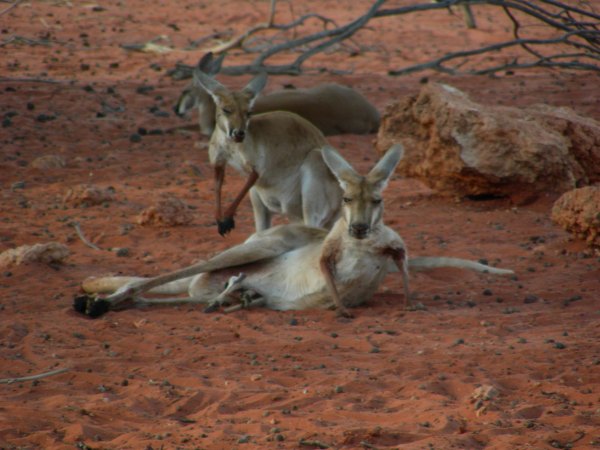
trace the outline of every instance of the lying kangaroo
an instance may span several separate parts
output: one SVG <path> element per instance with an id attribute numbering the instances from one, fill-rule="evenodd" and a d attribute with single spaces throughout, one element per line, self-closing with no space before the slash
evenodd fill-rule
<path id="1" fill-rule="evenodd" d="M 376 132 L 380 122 L 380 115 L 376 108 L 358 92 L 350 88 L 336 84 L 322 84 L 308 89 L 288 89 L 277 91 L 257 99 L 253 107 L 253 113 L 260 113 L 281 110 L 295 113 L 306 119 L 318 128 L 324 135 L 353 134 L 367 134 Z M 197 108 L 200 131 L 203 135 L 211 136 L 215 126 L 215 103 L 203 84 L 195 79 L 185 88 L 180 96 L 174 109 L 178 116 L 183 116 L 192 108 Z M 216 75 L 220 70 L 224 55 L 214 59 L 212 53 L 206 53 L 195 68 L 211 76 Z"/>
<path id="2" fill-rule="evenodd" d="M 370 299 L 388 272 L 399 268 L 403 278 L 404 305 L 409 306 L 408 269 L 444 267 L 456 267 L 497 274 L 512 274 L 511 270 L 490 267 L 473 261 L 455 258 L 432 257 L 408 258 L 406 247 L 401 237 L 382 222 L 383 204 L 381 194 L 402 155 L 401 146 L 393 146 L 366 176 L 360 176 L 331 146 L 323 149 L 323 158 L 343 188 L 343 213 L 330 231 L 305 226 L 300 224 L 282 225 L 255 233 L 245 242 L 223 252 L 209 260 L 155 278 L 119 277 L 92 278 L 84 281 L 83 288 L 88 293 L 115 292 L 102 300 L 87 296 L 76 297 L 74 306 L 76 310 L 94 318 L 130 299 L 139 304 L 184 302 L 209 304 L 207 310 L 211 310 L 235 298 L 250 299 L 250 305 L 260 305 L 279 310 L 294 310 L 335 307 L 339 315 L 350 317 L 347 308 L 358 305 Z M 139 296 L 145 292 L 157 294 L 180 294 L 187 291 L 190 297 L 170 299 L 144 299 Z"/>
<path id="3" fill-rule="evenodd" d="M 325 164 L 321 155 L 321 148 L 327 144 L 322 133 L 309 122 L 296 114 L 283 111 L 276 111 L 251 116 L 254 101 L 266 83 L 266 74 L 260 74 L 253 79 L 240 91 L 231 91 L 207 74 L 197 70 L 193 75 L 212 97 L 216 106 L 216 125 L 209 143 L 209 159 L 214 168 L 215 177 L 216 217 L 219 234 L 224 235 L 234 228 L 234 213 L 249 190 L 254 214 L 256 230 L 261 231 L 270 227 L 272 213 L 284 214 L 292 221 L 301 221 L 307 225 L 329 228 L 337 218 L 340 207 L 341 191 L 335 179 Z M 248 175 L 247 181 L 230 206 L 223 213 L 221 195 L 227 163 L 239 172 Z"/>

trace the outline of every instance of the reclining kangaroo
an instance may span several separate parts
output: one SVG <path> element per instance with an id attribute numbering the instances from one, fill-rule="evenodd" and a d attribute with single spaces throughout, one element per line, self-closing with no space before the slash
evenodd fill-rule
<path id="1" fill-rule="evenodd" d="M 251 116 L 255 99 L 266 83 L 266 74 L 257 75 L 242 91 L 231 91 L 208 75 L 196 69 L 194 76 L 212 97 L 216 106 L 216 125 L 209 143 L 209 159 L 214 168 L 215 178 L 216 218 L 219 232 L 222 236 L 235 227 L 234 215 L 243 198 L 249 192 L 253 208 L 256 230 L 261 231 L 270 227 L 272 213 L 284 214 L 292 221 L 299 221 L 312 226 L 330 228 L 339 214 L 341 191 L 334 177 L 325 164 L 321 155 L 321 148 L 327 145 L 322 133 L 309 122 L 296 114 L 283 111 L 275 111 Z M 246 183 L 228 208 L 223 212 L 221 194 L 227 163 L 239 172 L 248 176 Z"/>
<path id="2" fill-rule="evenodd" d="M 336 84 L 323 84 L 307 89 L 288 89 L 277 91 L 257 99 L 253 107 L 254 113 L 260 113 L 280 110 L 296 113 L 316 126 L 324 135 L 353 134 L 365 134 L 377 132 L 380 122 L 380 115 L 376 108 L 358 92 L 350 88 Z M 205 135 L 210 136 L 215 128 L 215 102 L 202 83 L 195 79 L 183 90 L 174 109 L 177 115 L 183 116 L 192 108 L 197 107 L 200 132 Z M 214 59 L 212 53 L 207 53 L 199 62 L 196 69 L 214 77 L 220 70 L 224 55 Z"/>
<path id="3" fill-rule="evenodd" d="M 279 310 L 294 310 L 335 307 L 339 315 L 350 317 L 347 308 L 358 305 L 370 299 L 387 273 L 399 268 L 403 278 L 404 305 L 409 306 L 408 269 L 423 269 L 439 267 L 455 267 L 497 274 L 511 274 L 511 270 L 490 267 L 476 262 L 457 258 L 432 257 L 408 258 L 407 249 L 401 237 L 382 222 L 383 204 L 381 194 L 401 157 L 401 146 L 393 146 L 366 176 L 360 176 L 331 146 L 323 149 L 323 158 L 338 180 L 343 190 L 343 213 L 330 231 L 298 224 L 282 225 L 255 233 L 245 242 L 223 252 L 209 260 L 155 278 L 123 277 L 90 278 L 84 281 L 83 288 L 88 293 L 114 293 L 103 299 L 83 295 L 75 299 L 74 308 L 94 318 L 130 299 L 139 304 L 184 302 L 208 304 L 208 311 L 236 298 L 249 299 L 251 306 L 260 305 Z M 180 294 L 187 291 L 190 297 L 170 299 L 142 299 L 140 294 Z"/>

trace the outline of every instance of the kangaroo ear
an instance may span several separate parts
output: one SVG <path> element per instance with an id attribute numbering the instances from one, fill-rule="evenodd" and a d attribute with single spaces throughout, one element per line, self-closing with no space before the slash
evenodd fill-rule
<path id="1" fill-rule="evenodd" d="M 198 96 L 194 95 L 192 87 L 188 86 L 181 94 L 174 108 L 174 110 L 177 116 L 182 117 L 191 109 L 197 105 L 197 97 Z"/>
<path id="2" fill-rule="evenodd" d="M 208 52 L 198 61 L 197 68 L 201 71 L 212 76 L 216 75 L 221 69 L 222 63 L 226 54 L 222 54 L 215 58 L 213 52 Z"/>
<path id="3" fill-rule="evenodd" d="M 254 98 L 263 90 L 266 85 L 268 76 L 266 72 L 261 72 L 250 81 L 243 89 L 244 92 L 250 95 L 250 97 Z"/>
<path id="4" fill-rule="evenodd" d="M 194 70 L 193 75 L 194 85 L 204 89 L 209 93 L 215 102 L 215 103 L 219 104 L 219 100 L 218 95 L 228 92 L 227 88 L 216 80 L 211 76 L 203 72 L 196 67 Z"/>
<path id="5" fill-rule="evenodd" d="M 344 191 L 349 183 L 356 182 L 361 179 L 360 177 L 349 163 L 331 146 L 326 146 L 321 149 L 321 151 L 323 158 L 326 164 L 337 179 Z"/>
<path id="6" fill-rule="evenodd" d="M 369 173 L 367 176 L 367 181 L 375 186 L 377 189 L 382 190 L 386 187 L 391 176 L 394 172 L 397 165 L 400 161 L 404 153 L 404 148 L 400 144 L 396 144 L 390 148 Z"/>

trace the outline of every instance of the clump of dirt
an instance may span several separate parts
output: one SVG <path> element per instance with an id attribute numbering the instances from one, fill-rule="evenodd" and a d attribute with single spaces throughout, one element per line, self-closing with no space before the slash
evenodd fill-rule
<path id="1" fill-rule="evenodd" d="M 4 268 L 23 264 L 36 263 L 48 264 L 55 263 L 63 263 L 69 255 L 69 249 L 63 244 L 56 242 L 49 242 L 47 243 L 39 243 L 31 245 L 25 245 L 12 249 L 0 253 L 0 267 Z"/>
<path id="2" fill-rule="evenodd" d="M 64 168 L 66 167 L 66 163 L 65 159 L 61 156 L 57 155 L 43 155 L 33 160 L 31 166 L 38 169 L 53 169 Z"/>
<path id="3" fill-rule="evenodd" d="M 157 227 L 187 225 L 193 221 L 194 217 L 185 203 L 173 195 L 169 194 L 162 194 L 160 199 L 153 205 L 147 208 L 138 216 L 137 221 L 140 225 L 149 226 L 159 226 Z"/>
<path id="4" fill-rule="evenodd" d="M 85 185 L 83 184 L 69 189 L 63 198 L 64 204 L 74 207 L 88 207 L 103 204 L 114 200 L 115 194 L 115 189 L 110 187 L 104 188 L 92 185 Z"/>

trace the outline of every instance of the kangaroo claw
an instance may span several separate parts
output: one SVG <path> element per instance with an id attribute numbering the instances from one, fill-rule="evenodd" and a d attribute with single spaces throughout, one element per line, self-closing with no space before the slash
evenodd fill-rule
<path id="1" fill-rule="evenodd" d="M 222 220 L 218 220 L 217 223 L 218 227 L 218 231 L 221 236 L 225 236 L 228 233 L 235 228 L 235 223 L 234 218 L 230 216 L 231 217 L 226 217 Z"/>

